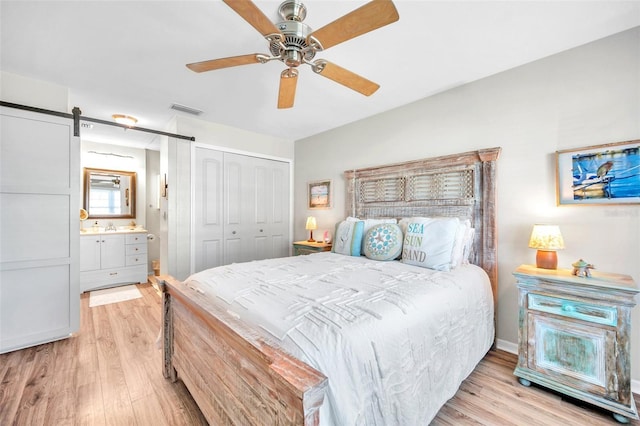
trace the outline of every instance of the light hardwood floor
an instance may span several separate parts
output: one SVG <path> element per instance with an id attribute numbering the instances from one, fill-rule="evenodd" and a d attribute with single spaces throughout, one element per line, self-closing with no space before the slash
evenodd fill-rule
<path id="1" fill-rule="evenodd" d="M 81 328 L 76 337 L 0 355 L 0 425 L 69 425 L 80 424 L 103 425 L 198 425 L 207 424 L 182 382 L 171 383 L 163 378 L 161 371 L 161 353 L 155 343 L 160 328 L 161 314 L 160 298 L 151 285 L 138 285 L 144 298 L 113 304 L 90 308 L 88 294 L 83 294 L 81 300 Z M 517 356 L 501 351 L 489 353 L 455 395 L 441 410 L 431 425 L 618 425 L 609 413 L 566 400 L 557 394 L 534 386 L 527 388 L 520 385 L 512 374 Z M 640 426 L 640 422 L 632 420 L 631 425 Z M 640 404 L 637 394 L 635 403 Z"/>

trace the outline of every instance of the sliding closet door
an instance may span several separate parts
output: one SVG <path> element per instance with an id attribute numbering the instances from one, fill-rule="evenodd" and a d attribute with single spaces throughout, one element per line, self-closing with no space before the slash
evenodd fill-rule
<path id="1" fill-rule="evenodd" d="M 79 138 L 73 136 L 73 120 L 3 108 L 0 111 L 0 237 L 0 353 L 66 337 L 78 330 L 80 297 L 79 284 L 79 151 Z"/>
<path id="2" fill-rule="evenodd" d="M 215 150 L 200 148 L 195 148 L 196 175 L 194 181 L 195 200 L 194 221 L 194 238 L 195 248 L 194 252 L 195 262 L 195 272 L 222 265 L 224 260 L 223 239 L 223 153 Z"/>

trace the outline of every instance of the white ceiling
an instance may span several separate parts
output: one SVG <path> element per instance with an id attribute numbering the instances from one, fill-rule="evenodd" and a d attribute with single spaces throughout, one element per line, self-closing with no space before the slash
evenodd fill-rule
<path id="1" fill-rule="evenodd" d="M 395 1 L 400 21 L 318 53 L 315 57 L 326 59 L 380 84 L 381 88 L 368 98 L 318 75 L 305 66 L 300 69 L 295 107 L 286 111 L 276 109 L 279 75 L 284 65 L 278 61 L 237 67 L 197 74 L 187 69 L 184 64 L 209 59 L 254 53 L 268 53 L 268 44 L 260 34 L 220 0 L 182 1 L 0 1 L 0 68 L 5 71 L 69 87 L 71 106 L 79 106 L 85 116 L 108 120 L 115 112 L 139 117 L 138 126 L 162 130 L 176 113 L 168 107 L 174 102 L 203 110 L 201 119 L 291 140 L 304 138 L 568 49 L 640 25 L 640 1 Z M 308 11 L 305 23 L 315 30 L 367 2 L 361 0 L 345 1 L 305 0 Z M 98 126 L 82 135 L 98 142 L 123 141 L 132 146 L 157 148 L 156 136 L 118 129 L 107 133 L 106 126 Z M 255 1 L 256 5 L 275 22 L 280 20 L 277 11 L 280 1 Z"/>

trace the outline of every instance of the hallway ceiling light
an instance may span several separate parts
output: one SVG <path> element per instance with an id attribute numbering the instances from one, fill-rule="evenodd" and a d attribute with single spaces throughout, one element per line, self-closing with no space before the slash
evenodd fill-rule
<path id="1" fill-rule="evenodd" d="M 128 115 L 118 114 L 113 114 L 112 116 L 116 123 L 121 124 L 128 126 L 133 126 L 137 123 L 138 119 L 134 117 Z"/>

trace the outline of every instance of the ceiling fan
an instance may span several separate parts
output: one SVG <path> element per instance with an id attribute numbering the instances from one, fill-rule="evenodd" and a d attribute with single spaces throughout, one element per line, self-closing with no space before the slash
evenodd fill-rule
<path id="1" fill-rule="evenodd" d="M 298 72 L 297 67 L 303 64 L 309 65 L 314 72 L 367 96 L 372 94 L 381 86 L 350 71 L 323 59 L 312 61 L 317 52 L 325 50 L 333 46 L 394 22 L 400 18 L 392 0 L 373 0 L 317 30 L 313 32 L 308 25 L 302 22 L 306 18 L 307 8 L 298 0 L 287 0 L 280 5 L 278 12 L 284 21 L 273 24 L 251 0 L 222 0 L 266 38 L 269 44 L 270 55 L 257 53 L 197 62 L 185 65 L 192 71 L 201 72 L 256 63 L 266 63 L 273 60 L 279 60 L 288 67 L 281 73 L 278 102 L 278 108 L 291 108 L 294 103 Z"/>

